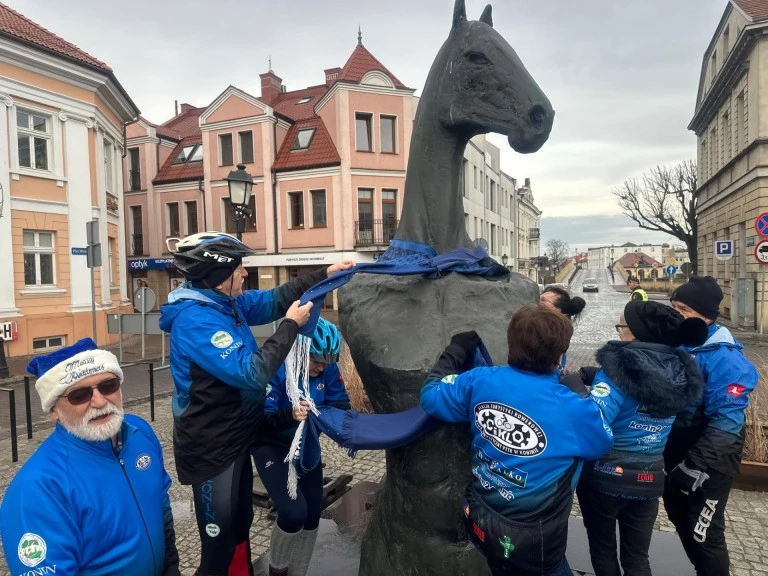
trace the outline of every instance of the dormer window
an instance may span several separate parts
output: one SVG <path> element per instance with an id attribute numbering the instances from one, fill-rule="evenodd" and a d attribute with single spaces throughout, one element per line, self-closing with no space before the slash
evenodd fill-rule
<path id="1" fill-rule="evenodd" d="M 307 97 L 303 97 L 297 101 L 297 104 L 304 104 L 309 102 L 312 100 L 312 96 L 305 96 Z"/>
<path id="2" fill-rule="evenodd" d="M 173 165 L 178 165 L 198 162 L 202 162 L 203 158 L 203 152 L 202 145 L 192 145 L 188 146 L 184 146 L 172 164 Z"/>
<path id="3" fill-rule="evenodd" d="M 315 132 L 315 128 L 311 128 L 307 129 L 303 129 L 299 130 L 294 141 L 292 145 L 291 150 L 303 150 L 309 148 Z"/>

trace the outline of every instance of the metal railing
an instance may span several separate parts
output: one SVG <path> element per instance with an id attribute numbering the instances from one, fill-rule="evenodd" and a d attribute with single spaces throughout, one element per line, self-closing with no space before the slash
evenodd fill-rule
<path id="1" fill-rule="evenodd" d="M 140 169 L 131 169 L 128 174 L 129 180 L 129 191 L 137 191 L 141 189 L 140 174 Z"/>
<path id="2" fill-rule="evenodd" d="M 144 255 L 143 242 L 143 234 L 131 234 L 132 246 L 132 256 L 140 256 Z"/>
<path id="3" fill-rule="evenodd" d="M 8 392 L 10 419 L 10 426 L 11 446 L 12 462 L 18 462 L 18 447 L 16 425 L 15 390 L 11 388 L 0 388 L 0 392 Z"/>
<path id="4" fill-rule="evenodd" d="M 399 220 L 394 219 L 374 220 L 366 220 L 355 221 L 355 246 L 384 246 L 389 244 L 394 238 L 397 231 Z"/>

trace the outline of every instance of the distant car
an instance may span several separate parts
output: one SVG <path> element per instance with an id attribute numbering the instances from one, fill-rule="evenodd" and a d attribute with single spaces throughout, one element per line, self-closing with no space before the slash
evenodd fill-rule
<path id="1" fill-rule="evenodd" d="M 599 292 L 599 285 L 597 279 L 593 278 L 586 278 L 582 284 L 582 292 Z"/>

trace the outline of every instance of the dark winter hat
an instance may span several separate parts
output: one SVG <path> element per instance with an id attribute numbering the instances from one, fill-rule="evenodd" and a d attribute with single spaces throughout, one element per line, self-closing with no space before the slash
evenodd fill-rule
<path id="1" fill-rule="evenodd" d="M 654 301 L 629 301 L 625 307 L 624 312 L 625 322 L 636 339 L 643 342 L 663 344 L 673 347 L 677 347 L 681 345 L 698 346 L 706 341 L 708 332 L 706 324 L 703 320 L 696 318 L 686 319 L 678 312 L 670 307 Z"/>
<path id="2" fill-rule="evenodd" d="M 698 313 L 713 321 L 716 320 L 719 314 L 719 306 L 724 294 L 714 278 L 710 276 L 692 276 L 689 281 L 678 288 L 672 294 L 670 300 L 682 302 Z"/>

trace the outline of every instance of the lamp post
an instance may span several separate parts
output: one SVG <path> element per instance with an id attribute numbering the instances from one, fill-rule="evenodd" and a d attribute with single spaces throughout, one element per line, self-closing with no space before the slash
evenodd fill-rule
<path id="1" fill-rule="evenodd" d="M 508 257 L 505 252 L 505 254 L 503 254 L 501 258 L 502 264 L 506 269 L 508 262 Z"/>
<path id="2" fill-rule="evenodd" d="M 235 213 L 236 234 L 238 239 L 242 241 L 242 234 L 244 230 L 244 223 L 246 215 L 250 215 L 251 211 L 249 206 L 253 183 L 253 178 L 245 169 L 245 164 L 237 164 L 237 170 L 232 170 L 225 179 L 227 181 L 230 201 Z"/>

